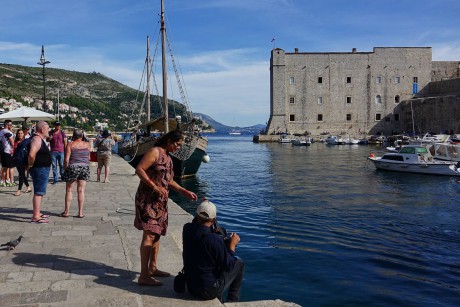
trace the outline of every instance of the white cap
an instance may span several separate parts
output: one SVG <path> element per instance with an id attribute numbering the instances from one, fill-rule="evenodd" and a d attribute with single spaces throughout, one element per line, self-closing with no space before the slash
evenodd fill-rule
<path id="1" fill-rule="evenodd" d="M 198 216 L 199 216 L 204 219 L 209 220 L 216 218 L 216 206 L 211 202 L 207 200 L 204 200 L 197 208 L 196 212 Z"/>

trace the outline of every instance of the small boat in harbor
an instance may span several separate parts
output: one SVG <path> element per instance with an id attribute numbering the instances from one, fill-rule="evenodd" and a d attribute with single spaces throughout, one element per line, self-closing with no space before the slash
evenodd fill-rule
<path id="1" fill-rule="evenodd" d="M 291 142 L 293 146 L 309 146 L 311 145 L 311 141 L 308 139 L 293 139 Z"/>
<path id="2" fill-rule="evenodd" d="M 418 173 L 440 175 L 460 176 L 460 168 L 458 168 L 456 163 L 436 160 L 425 145 L 404 145 L 398 153 L 387 153 L 380 157 L 375 157 L 372 153 L 367 159 L 371 161 L 375 166 L 378 169 L 402 172 Z"/>
<path id="3" fill-rule="evenodd" d="M 291 143 L 292 141 L 293 140 L 286 135 L 281 135 L 278 140 L 278 143 Z"/>
<path id="4" fill-rule="evenodd" d="M 325 140 L 328 145 L 341 145 L 345 144 L 345 141 L 341 138 L 340 138 L 337 136 L 331 135 L 327 137 L 326 140 Z"/>

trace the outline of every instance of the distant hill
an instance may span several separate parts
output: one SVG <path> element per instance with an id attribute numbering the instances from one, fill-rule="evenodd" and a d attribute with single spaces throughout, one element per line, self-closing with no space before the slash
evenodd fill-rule
<path id="1" fill-rule="evenodd" d="M 198 117 L 204 122 L 213 127 L 216 131 L 216 133 L 223 134 L 227 134 L 232 130 L 238 130 L 243 134 L 257 134 L 261 131 L 259 130 L 265 129 L 266 126 L 262 124 L 258 124 L 253 126 L 247 127 L 236 127 L 228 126 L 218 122 L 209 116 L 205 114 L 201 113 L 194 113 L 194 116 Z"/>
<path id="2" fill-rule="evenodd" d="M 139 108 L 142 101 L 136 101 L 136 96 L 143 97 L 143 94 L 132 88 L 96 72 L 88 73 L 52 68 L 46 68 L 46 95 L 47 101 L 53 101 L 52 108 L 44 110 L 55 115 L 59 91 L 60 103 L 79 109 L 77 113 L 65 112 L 61 111 L 61 123 L 65 126 L 77 126 L 91 132 L 96 122 L 108 122 L 110 130 L 122 131 L 126 128 L 127 122 L 133 113 L 133 109 Z M 10 99 L 12 98 L 26 106 L 33 106 L 33 103 L 26 102 L 23 96 L 41 100 L 43 95 L 43 83 L 42 68 L 0 63 L 0 98 Z M 226 126 L 216 121 L 206 114 L 200 113 L 193 113 L 206 124 L 215 129 L 217 133 L 227 133 L 232 129 L 236 128 L 245 134 L 257 134 L 260 129 L 264 129 L 266 125 L 257 125 L 243 128 Z M 186 108 L 177 101 L 169 100 L 169 113 L 171 118 L 179 114 L 185 119 Z M 151 118 L 157 118 L 162 113 L 158 96 L 151 94 Z"/>
<path id="3" fill-rule="evenodd" d="M 46 99 L 53 101 L 51 109 L 44 109 L 50 113 L 56 114 L 57 97 L 59 91 L 60 103 L 79 109 L 77 113 L 65 112 L 59 112 L 63 117 L 59 120 L 65 125 L 81 127 L 86 130 L 92 130 L 96 122 L 108 122 L 110 129 L 121 131 L 125 129 L 129 118 L 133 113 L 133 109 L 138 109 L 142 101 L 136 100 L 137 96 L 143 97 L 143 93 L 138 94 L 138 91 L 96 72 L 88 73 L 52 68 L 46 68 Z M 33 106 L 33 103 L 28 103 L 23 97 L 42 100 L 43 96 L 43 83 L 42 68 L 0 63 L 0 98 L 14 99 L 26 106 Z M 185 106 L 173 100 L 169 100 L 169 108 L 170 116 L 180 115 L 185 118 Z M 158 117 L 162 114 L 158 95 L 151 95 L 151 118 Z"/>

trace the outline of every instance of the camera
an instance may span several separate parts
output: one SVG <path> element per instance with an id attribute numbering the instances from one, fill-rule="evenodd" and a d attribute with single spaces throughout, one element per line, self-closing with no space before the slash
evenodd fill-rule
<path id="1" fill-rule="evenodd" d="M 211 227 L 211 231 L 221 236 L 223 239 L 227 247 L 229 246 L 230 241 L 230 237 L 228 234 L 228 233 L 225 228 L 218 225 L 216 220 L 212 225 Z"/>

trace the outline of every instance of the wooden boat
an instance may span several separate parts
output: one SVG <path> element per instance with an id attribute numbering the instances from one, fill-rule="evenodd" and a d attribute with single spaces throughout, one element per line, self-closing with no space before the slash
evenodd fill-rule
<path id="1" fill-rule="evenodd" d="M 185 135 L 185 139 L 180 149 L 173 153 L 170 153 L 174 166 L 174 176 L 180 178 L 185 178 L 196 174 L 202 162 L 208 162 L 209 158 L 206 153 L 208 140 L 200 135 L 199 130 L 195 124 L 196 120 L 188 106 L 187 98 L 180 82 L 180 80 L 173 56 L 171 51 L 171 61 L 173 65 L 182 99 L 182 103 L 186 110 L 186 123 L 183 125 L 181 116 L 177 116 L 173 119 L 169 118 L 168 105 L 166 49 L 166 30 L 164 16 L 164 0 L 161 0 L 160 29 L 161 42 L 162 70 L 163 91 L 162 104 L 163 115 L 153 120 L 150 119 L 150 45 L 149 38 L 147 38 L 146 77 L 147 80 L 145 105 L 147 110 L 139 110 L 138 119 L 134 121 L 132 127 L 128 129 L 123 138 L 118 144 L 118 154 L 126 160 L 135 168 L 141 160 L 144 154 L 154 146 L 158 136 L 171 130 L 179 128 Z M 147 114 L 146 122 L 142 123 L 140 119 L 143 113 Z M 156 134 L 152 134 L 155 130 Z"/>
<path id="2" fill-rule="evenodd" d="M 402 172 L 419 173 L 426 174 L 441 175 L 460 176 L 460 169 L 458 168 L 456 163 L 444 161 L 441 161 L 434 159 L 427 147 L 423 145 L 404 145 L 398 153 L 387 153 L 380 157 L 375 157 L 372 153 L 367 159 L 373 163 L 377 169 Z"/>

